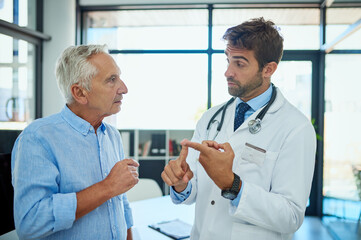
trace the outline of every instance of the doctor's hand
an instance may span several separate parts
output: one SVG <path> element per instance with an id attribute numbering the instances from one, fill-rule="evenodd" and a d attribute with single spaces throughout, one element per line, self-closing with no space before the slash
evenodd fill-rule
<path id="1" fill-rule="evenodd" d="M 233 162 L 235 155 L 231 146 L 229 143 L 220 144 L 214 141 L 204 141 L 200 144 L 195 142 L 188 141 L 184 141 L 183 144 L 196 150 L 200 152 L 199 161 L 209 176 L 219 188 L 223 190 L 231 188 L 234 179 L 234 175 L 232 170 Z"/>
<path id="2" fill-rule="evenodd" d="M 188 183 L 191 179 L 193 176 L 193 172 L 191 171 L 189 166 L 186 161 L 186 158 L 188 154 L 188 147 L 184 146 L 182 146 L 182 151 L 181 149 L 180 155 L 176 160 L 172 160 L 165 166 L 164 170 L 161 175 L 161 176 L 163 180 L 167 185 L 172 186 L 174 187 L 175 191 L 180 192 L 181 192 L 186 188 Z"/>

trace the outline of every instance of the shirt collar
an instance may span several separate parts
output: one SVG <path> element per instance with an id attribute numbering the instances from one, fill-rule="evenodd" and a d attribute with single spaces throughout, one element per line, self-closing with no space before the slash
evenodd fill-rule
<path id="1" fill-rule="evenodd" d="M 270 86 L 265 92 L 254 98 L 248 101 L 247 104 L 251 107 L 253 111 L 256 111 L 268 103 L 272 95 L 272 84 L 270 84 Z M 236 101 L 236 105 L 237 107 L 239 103 L 244 102 L 239 98 L 237 96 Z"/>
<path id="2" fill-rule="evenodd" d="M 76 114 L 69 109 L 67 105 L 66 104 L 61 112 L 61 114 L 65 121 L 69 123 L 74 129 L 84 135 L 87 135 L 90 131 L 94 131 L 94 129 L 92 125 L 90 123 L 76 115 Z M 98 129 L 100 129 L 105 135 L 106 131 L 106 127 L 104 123 L 102 122 Z"/>

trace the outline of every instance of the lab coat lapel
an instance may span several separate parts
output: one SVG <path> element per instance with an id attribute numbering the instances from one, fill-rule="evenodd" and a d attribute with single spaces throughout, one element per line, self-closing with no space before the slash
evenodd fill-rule
<path id="1" fill-rule="evenodd" d="M 226 113 L 224 125 L 226 130 L 225 136 L 226 135 L 225 141 L 228 141 L 233 134 L 234 133 L 233 128 L 234 130 L 234 123 L 235 115 L 236 101 L 235 101 L 228 107 L 229 109 Z"/>

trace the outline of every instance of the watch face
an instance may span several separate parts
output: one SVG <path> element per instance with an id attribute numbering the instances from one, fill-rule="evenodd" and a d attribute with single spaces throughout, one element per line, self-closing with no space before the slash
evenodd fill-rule
<path id="1" fill-rule="evenodd" d="M 227 199 L 233 200 L 235 199 L 237 195 L 234 193 L 230 191 L 225 190 L 227 191 L 222 191 L 222 196 L 226 198 Z"/>

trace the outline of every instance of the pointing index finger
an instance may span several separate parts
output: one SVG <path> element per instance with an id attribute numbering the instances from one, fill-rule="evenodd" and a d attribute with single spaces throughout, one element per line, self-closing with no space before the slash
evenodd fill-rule
<path id="1" fill-rule="evenodd" d="M 185 161 L 187 157 L 188 153 L 188 146 L 182 145 L 182 148 L 179 156 L 179 160 L 181 161 Z"/>
<path id="2" fill-rule="evenodd" d="M 192 142 L 188 140 L 184 140 L 180 143 L 184 146 L 190 147 L 198 151 L 203 152 L 207 151 L 208 147 L 199 143 L 195 142 Z"/>

